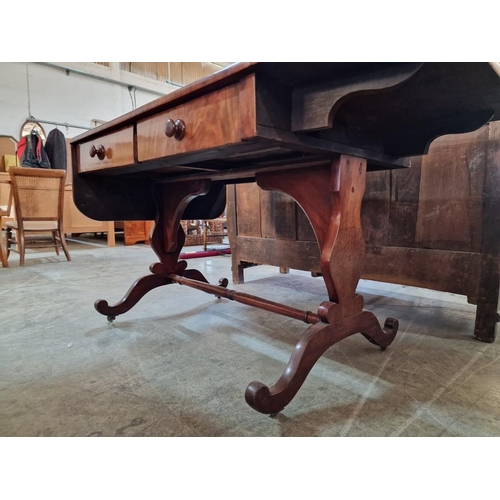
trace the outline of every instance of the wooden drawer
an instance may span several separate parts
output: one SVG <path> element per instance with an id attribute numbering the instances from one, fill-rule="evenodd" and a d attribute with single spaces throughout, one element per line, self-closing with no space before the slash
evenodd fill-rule
<path id="1" fill-rule="evenodd" d="M 139 162 L 181 154 L 217 148 L 223 145 L 235 144 L 248 137 L 255 135 L 255 88 L 253 78 L 247 78 L 238 83 L 198 98 L 188 103 L 177 106 L 146 119 L 137 122 L 137 138 L 138 158 Z M 175 121 L 182 120 L 185 125 L 184 137 L 178 141 L 175 137 L 167 137 L 165 130 L 168 119 Z"/>
<path id="2" fill-rule="evenodd" d="M 116 221 L 115 224 L 115 228 L 119 230 L 123 230 L 124 234 L 124 243 L 126 246 L 134 244 L 138 242 L 143 242 L 148 245 L 151 231 L 154 226 L 154 221 Z"/>
<path id="3" fill-rule="evenodd" d="M 133 127 L 129 127 L 82 144 L 78 146 L 79 150 L 79 172 L 86 172 L 128 165 L 134 163 L 134 136 Z M 101 160 L 97 153 L 92 157 L 90 153 L 93 146 L 97 150 L 101 144 L 104 148 L 105 154 Z"/>

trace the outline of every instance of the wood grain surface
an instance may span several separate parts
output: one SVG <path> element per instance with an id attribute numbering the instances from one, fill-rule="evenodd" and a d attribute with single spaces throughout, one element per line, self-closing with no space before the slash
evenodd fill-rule
<path id="1" fill-rule="evenodd" d="M 133 164 L 135 160 L 134 155 L 134 138 L 133 127 L 129 127 L 122 130 L 110 134 L 98 139 L 84 143 L 78 146 L 79 164 L 79 172 L 87 172 L 99 170 L 103 170 Z M 105 149 L 105 156 L 101 161 L 97 156 L 91 157 L 90 152 L 92 145 L 96 148 L 102 144 Z"/>

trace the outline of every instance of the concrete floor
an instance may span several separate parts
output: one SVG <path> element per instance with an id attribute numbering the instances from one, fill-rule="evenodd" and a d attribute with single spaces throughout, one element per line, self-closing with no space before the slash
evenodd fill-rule
<path id="1" fill-rule="evenodd" d="M 460 296 L 407 287 L 362 281 L 359 287 L 367 307 L 382 321 L 389 315 L 399 318 L 400 330 L 393 344 L 383 353 L 360 335 L 351 336 L 327 351 L 313 369 L 297 396 L 275 419 L 255 412 L 244 402 L 244 389 L 253 379 L 271 386 L 281 375 L 306 324 L 177 285 L 154 289 L 128 313 L 110 324 L 92 308 L 95 300 L 102 297 L 113 303 L 120 299 L 135 279 L 148 273 L 148 265 L 158 259 L 147 245 L 107 248 L 102 240 L 89 238 L 70 242 L 71 263 L 53 253 L 29 253 L 24 269 L 18 266 L 18 255 L 11 255 L 9 269 L 0 268 L 0 436 L 500 436 L 500 343 L 487 344 L 472 340 L 475 309 Z M 298 270 L 282 276 L 275 267 L 261 266 L 246 270 L 246 284 L 229 287 L 315 312 L 326 296 L 323 281 Z M 231 256 L 189 260 L 189 265 L 202 271 L 213 284 L 223 276 L 230 278 Z"/>

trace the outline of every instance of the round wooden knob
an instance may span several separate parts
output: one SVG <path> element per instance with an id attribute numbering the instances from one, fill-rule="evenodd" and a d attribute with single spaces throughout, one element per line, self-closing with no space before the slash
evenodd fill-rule
<path id="1" fill-rule="evenodd" d="M 97 156 L 99 160 L 103 160 L 105 157 L 105 149 L 103 145 L 100 145 L 96 148 L 93 144 L 90 149 L 90 155 L 92 158 L 96 156 Z"/>
<path id="2" fill-rule="evenodd" d="M 182 140 L 185 135 L 186 127 L 184 121 L 180 119 L 175 120 L 167 119 L 165 127 L 165 135 L 170 138 L 173 137 L 177 140 Z"/>

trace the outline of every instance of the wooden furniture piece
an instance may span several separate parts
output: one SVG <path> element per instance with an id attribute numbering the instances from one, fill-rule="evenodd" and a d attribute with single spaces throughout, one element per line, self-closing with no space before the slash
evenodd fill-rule
<path id="1" fill-rule="evenodd" d="M 411 158 L 411 169 L 369 172 L 361 215 L 363 232 L 366 244 L 366 257 L 362 278 L 414 286 L 466 295 L 477 307 L 474 338 L 493 343 L 498 328 L 500 225 L 500 122 L 492 122 L 475 132 L 442 137 L 433 142 L 426 156 Z M 304 213 L 292 198 L 282 193 L 261 190 L 255 183 L 228 186 L 229 237 L 231 246 L 233 282 L 244 283 L 244 268 L 257 264 L 278 265 L 282 273 L 290 268 L 309 271 L 316 275 L 320 274 L 320 256 L 313 229 Z"/>
<path id="2" fill-rule="evenodd" d="M 116 221 L 114 224 L 115 230 L 123 231 L 124 239 L 124 245 L 128 246 L 140 242 L 149 244 L 150 233 L 154 225 L 154 221 L 137 220 L 139 221 Z"/>
<path id="3" fill-rule="evenodd" d="M 8 200 L 6 205 L 0 205 L 0 260 L 2 264 L 2 267 L 8 267 L 7 252 L 4 242 L 3 231 L 3 223 L 2 218 L 10 215 L 12 203 L 12 191 L 10 185 L 10 180 L 2 179 L 0 177 L 0 185 L 4 186 L 8 186 L 9 191 Z"/>
<path id="4" fill-rule="evenodd" d="M 206 220 L 202 221 L 198 220 L 181 220 L 181 226 L 185 234 L 184 246 L 191 246 L 195 245 L 202 246 L 206 251 L 209 244 L 218 244 L 222 243 L 224 235 L 222 234 L 221 223 L 218 218 L 213 220 Z"/>
<path id="5" fill-rule="evenodd" d="M 226 228 L 227 222 L 227 217 L 220 217 L 212 220 L 207 220 L 203 221 L 203 248 L 206 252 L 209 244 L 221 244 L 225 236 L 227 236 L 227 232 Z"/>
<path id="6" fill-rule="evenodd" d="M 64 200 L 64 234 L 102 233 L 107 232 L 107 242 L 108 246 L 115 246 L 115 240 L 114 225 L 112 221 L 99 221 L 93 220 L 83 215 L 76 207 L 73 200 L 72 175 L 72 171 L 69 167 L 66 173 Z M 5 178 L 10 182 L 10 178 L 8 172 L 6 172 L 5 158 L 15 156 L 16 154 L 17 141 L 12 136 L 0 136 L 0 180 Z M 6 205 L 10 190 L 4 183 L 0 187 L 0 205 Z M 71 166 L 71 150 L 69 140 L 67 140 L 67 164 Z M 13 212 L 3 218 L 4 228 L 7 221 L 15 221 L 14 209 Z"/>
<path id="7" fill-rule="evenodd" d="M 16 156 L 17 143 L 16 139 L 12 136 L 0 135 L 0 172 L 6 172 L 7 170 L 6 159 L 14 157 Z"/>
<path id="8" fill-rule="evenodd" d="M 15 158 L 16 153 L 17 141 L 11 136 L 0 135 L 0 206 L 7 206 L 11 192 L 9 175 L 7 171 L 6 159 L 11 158 Z M 14 220 L 13 209 L 11 212 L 3 216 L 1 223 L 0 230 L 5 227 L 6 222 Z"/>
<path id="9" fill-rule="evenodd" d="M 271 387 L 255 381 L 246 388 L 246 403 L 261 413 L 275 414 L 290 403 L 319 357 L 336 342 L 358 332 L 384 350 L 393 340 L 399 327 L 396 319 L 388 318 L 382 328 L 374 314 L 363 309 L 363 298 L 355 291 L 364 266 L 364 245 L 360 214 L 367 170 L 407 167 L 406 156 L 426 154 L 429 143 L 437 136 L 474 130 L 500 114 L 500 78 L 489 63 L 239 63 L 150 103 L 71 140 L 75 205 L 87 216 L 101 220 L 156 220 L 150 243 L 160 261 L 150 267 L 151 273 L 136 281 L 119 303 L 110 306 L 105 300 L 96 301 L 96 310 L 111 320 L 133 307 L 148 291 L 160 286 L 176 283 L 304 321 L 310 325 L 300 339 L 281 378 Z M 262 189 L 283 191 L 297 201 L 311 222 L 320 250 L 320 268 L 328 293 L 316 312 L 305 311 L 258 297 L 226 289 L 226 278 L 218 286 L 209 284 L 203 275 L 177 259 L 185 239 L 180 219 L 216 219 L 225 208 L 225 184 L 255 181 Z"/>
<path id="10" fill-rule="evenodd" d="M 10 177 L 7 172 L 0 172 L 0 206 L 6 207 L 9 203 L 9 200 L 11 196 Z M 1 228 L 5 229 L 6 222 L 10 220 L 14 220 L 14 213 L 13 206 L 11 203 L 11 210 L 9 214 L 5 215 L 2 219 L 2 224 Z"/>
<path id="11" fill-rule="evenodd" d="M 66 184 L 64 191 L 64 212 L 63 216 L 64 232 L 67 235 L 79 235 L 87 233 L 107 233 L 107 246 L 111 247 L 115 246 L 115 229 L 113 221 L 97 221 L 85 216 L 76 206 L 73 200 L 73 186 Z"/>
<path id="12" fill-rule="evenodd" d="M 65 240 L 63 228 L 63 213 L 64 183 L 66 174 L 65 170 L 58 170 L 14 167 L 9 170 L 12 191 L 16 212 L 16 220 L 7 224 L 7 252 L 14 251 L 20 254 L 20 266 L 24 265 L 26 248 L 44 248 L 51 247 L 55 249 L 57 256 L 61 247 L 68 261 L 71 260 Z M 38 235 L 48 232 L 51 236 L 51 242 L 44 239 L 27 239 L 29 234 Z M 16 231 L 16 237 L 13 236 L 12 230 Z M 16 249 L 12 249 L 12 245 L 16 245 Z"/>
<path id="13" fill-rule="evenodd" d="M 78 235 L 86 233 L 107 233 L 107 246 L 115 246 L 115 240 L 114 223 L 111 221 L 97 221 L 87 217 L 78 210 L 73 200 L 73 186 L 66 184 L 64 191 L 64 208 L 63 217 L 64 231 L 65 235 Z M 6 205 L 8 201 L 10 190 L 10 178 L 8 172 L 0 172 L 0 205 Z M 12 203 L 12 208 L 10 214 L 2 218 L 3 229 L 8 221 L 15 221 L 15 213 L 14 206 Z M 3 179 L 9 183 L 1 183 Z"/>
<path id="14" fill-rule="evenodd" d="M 149 244 L 151 231 L 154 226 L 154 220 L 149 221 L 118 221 L 114 223 L 115 229 L 123 231 L 124 241 L 125 246 L 133 245 L 139 242 Z M 185 239 L 184 246 L 199 245 L 204 245 L 206 250 L 206 245 L 210 243 L 222 243 L 223 236 L 212 232 L 209 235 L 205 225 L 203 232 L 200 227 L 200 221 L 194 221 L 182 220 L 181 224 L 185 234 Z M 214 230 L 218 227 L 216 222 L 205 221 L 209 226 L 211 223 Z"/>

